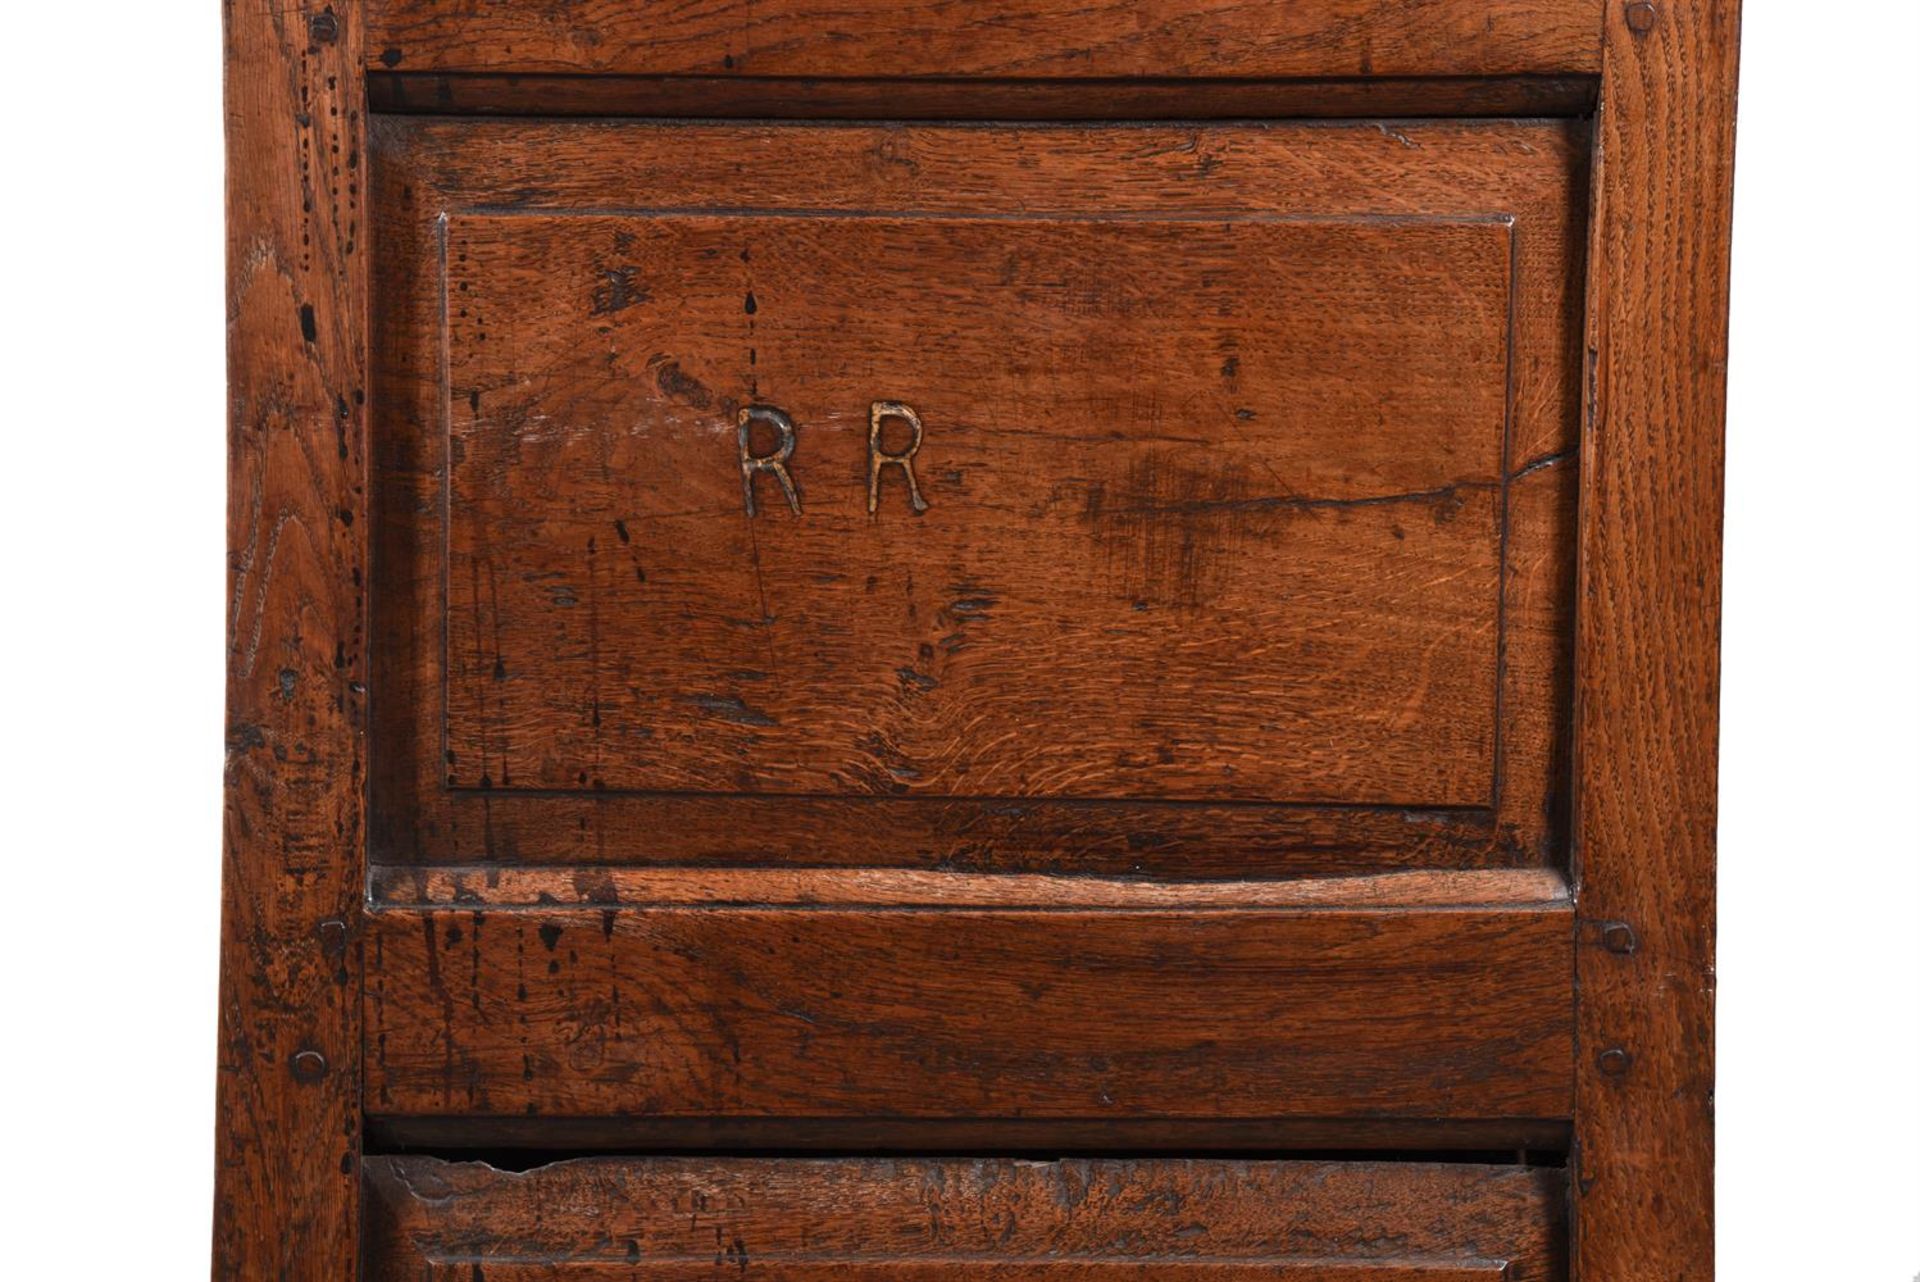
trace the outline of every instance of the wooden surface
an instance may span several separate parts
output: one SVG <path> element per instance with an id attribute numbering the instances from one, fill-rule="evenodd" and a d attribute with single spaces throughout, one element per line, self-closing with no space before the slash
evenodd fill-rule
<path id="1" fill-rule="evenodd" d="M 473 1163 L 385 1157 L 369 1161 L 371 1278 L 685 1279 L 723 1276 L 811 1281 L 833 1277 L 1069 1282 L 1171 1278 L 1192 1282 L 1541 1282 L 1564 1275 L 1564 1172 L 1558 1169 L 1437 1164 L 1159 1160 L 583 1160 L 512 1174 Z"/>
<path id="2" fill-rule="evenodd" d="M 932 0 L 760 0 L 752 6 L 712 2 L 670 4 L 662 0 L 591 0 L 563 5 L 527 0 L 475 5 L 468 0 L 369 0 L 365 51 L 368 67 L 416 71 L 481 71 L 907 78 L 917 75 L 999 77 L 1369 77 L 1593 72 L 1599 66 L 1600 0 L 1313 0 L 1093 0 L 994 0 L 957 7 Z"/>
<path id="3" fill-rule="evenodd" d="M 1569 1171 L 1334 1163 L 599 1160 L 515 1175 L 424 1158 L 378 1158 L 366 1170 L 377 1268 L 398 1276 L 1566 1277 L 1571 1190 L 1573 1282 L 1711 1277 L 1714 758 L 1725 293 L 1738 0 L 751 5 L 445 0 L 229 5 L 230 668 L 214 1276 L 352 1277 L 359 1250 L 363 1089 L 383 1136 L 442 1144 L 1573 1147 Z M 731 412 L 773 398 L 797 422 L 802 514 L 758 481 L 761 510 L 732 535 L 661 503 L 659 543 L 696 549 L 712 598 L 666 577 L 681 621 L 649 631 L 628 516 L 614 511 L 629 480 L 717 504 L 695 433 L 625 456 L 619 414 L 706 413 L 724 446 Z M 1219 429 L 1250 431 L 1278 486 L 1154 457 L 1130 428 L 1203 384 L 1155 342 L 1251 317 L 1317 359 L 1389 363 L 1432 436 L 1317 404 L 1287 427 L 1295 389 L 1243 353 L 1213 353 Z M 1368 646 L 1284 669 L 1335 710 L 1328 734 L 1287 738 L 1223 661 L 1225 629 L 1182 651 L 1170 631 L 1135 644 L 1111 688 L 1074 667 L 1077 651 L 1037 639 L 1097 607 L 1095 582 L 1120 583 L 1130 615 L 1240 601 L 1250 647 L 1371 623 Z M 970 405 L 1039 401 L 1070 443 L 1061 479 L 1125 481 L 1148 462 L 1105 544 L 1022 484 L 1055 456 L 916 390 L 865 384 L 912 367 L 939 371 Z M 741 563 L 876 579 L 899 566 L 867 534 L 917 537 L 943 572 L 902 584 L 893 615 L 759 596 L 706 634 Z M 389 108 L 463 111 L 1107 120 L 1183 116 L 1195 123 L 971 126 L 387 118 L 368 128 L 365 78 Z M 866 514 L 872 400 L 908 401 L 925 421 L 925 514 L 913 515 L 896 466 Z M 1381 540 L 1375 500 L 1452 488 L 1452 525 L 1407 530 L 1405 581 L 1352 570 Z M 907 637 L 914 611 L 960 639 L 958 667 L 819 688 Z M 1472 236 L 1504 235 L 1509 250 L 1497 458 L 1477 422 L 1489 349 L 1492 277 Z M 801 688 L 757 703 L 740 640 L 802 623 Z M 1584 111 L 1599 76 L 1597 133 L 1585 121 L 1244 122 L 1230 115 Z M 507 541 L 520 574 L 509 623 L 454 572 Z M 980 512 L 1006 519 L 994 583 L 978 594 L 967 570 Z M 965 527 L 940 450 L 1000 478 Z M 1031 755 L 958 724 L 943 688 L 1038 743 Z M 1355 606 L 1317 616 L 1231 586 L 1233 573 Z M 1018 709 L 1020 682 L 1067 654 L 1070 700 Z M 701 320 L 703 338 L 679 351 L 647 330 L 647 307 Z M 1100 447 L 1090 399 L 1099 357 L 1113 385 L 1116 442 Z M 727 250 L 759 251 L 753 309 L 720 275 Z M 565 606 L 526 577 L 592 559 Z M 566 610 L 613 605 L 615 659 Z M 1087 351 L 1053 350 L 1046 311 L 1088 326 Z M 483 689 L 542 673 L 537 699 L 489 707 Z M 646 688 L 657 676 L 718 675 L 681 704 Z M 542 476 L 584 498 L 583 511 L 542 508 Z M 744 372 L 716 355 L 755 317 Z M 608 749 L 607 725 L 679 740 Z M 1016 622 L 1003 671 L 978 637 Z M 1457 367 L 1411 341 L 1419 327 L 1456 345 Z M 957 764 L 979 756 L 992 787 L 977 794 Z M 834 718 L 887 728 L 867 747 Z M 1052 382 L 1008 372 L 1042 355 Z"/>
<path id="4" fill-rule="evenodd" d="M 454 213 L 446 223 L 450 429 L 446 780 L 457 788 L 1327 802 L 1467 807 L 1492 803 L 1512 236 L 1504 221 L 1383 222 L 990 217 Z M 734 422 L 751 403 L 778 407 L 795 423 L 792 455 L 745 500 Z M 870 406 L 904 404 L 923 423 L 912 465 L 870 463 Z"/>
<path id="5" fill-rule="evenodd" d="M 1579 893 L 1578 1277 L 1586 1282 L 1681 1282 L 1712 1277 L 1714 894 L 1720 564 L 1728 265 L 1739 6 L 1736 0 L 1664 0 L 1629 23 L 1626 10 L 1610 10 L 1590 320 L 1595 400 L 1582 505 L 1576 853 Z"/>
<path id="6" fill-rule="evenodd" d="M 991 874 L 911 869 L 497 868 L 386 865 L 372 870 L 371 893 L 375 904 L 404 907 L 628 907 L 657 906 L 1022 907 L 1042 904 L 1057 908 L 1152 909 L 1237 909 L 1267 907 L 1499 907 L 1561 902 L 1570 898 L 1562 873 L 1548 868 L 1400 872 L 1376 875 L 1258 880 L 1174 881 L 1033 874 Z"/>
<path id="7" fill-rule="evenodd" d="M 381 439 L 380 709 L 377 849 L 390 862 L 917 864 L 1202 876 L 1550 861 L 1565 750 L 1581 128 L 1557 123 L 1136 129 L 691 126 L 388 121 L 378 128 Z M 913 512 L 899 467 L 867 486 L 869 405 L 909 402 L 925 423 Z M 736 416 L 765 403 L 797 424 L 785 476 L 757 475 L 755 516 L 743 510 Z"/>
<path id="8" fill-rule="evenodd" d="M 312 42 L 309 21 L 321 4 L 229 4 L 226 8 L 229 409 L 227 709 L 214 1277 L 338 1282 L 355 1268 L 359 1179 L 359 961 L 352 937 L 364 896 L 364 645 L 362 595 L 365 571 L 365 239 L 363 118 L 352 5 L 341 11 L 333 43 Z"/>
<path id="9" fill-rule="evenodd" d="M 368 1109 L 388 1114 L 939 1117 L 1557 1117 L 1569 1109 L 1571 922 L 1566 903 L 1525 907 L 1282 911 L 899 910 L 826 908 L 384 911 L 370 919 L 367 1012 Z"/>

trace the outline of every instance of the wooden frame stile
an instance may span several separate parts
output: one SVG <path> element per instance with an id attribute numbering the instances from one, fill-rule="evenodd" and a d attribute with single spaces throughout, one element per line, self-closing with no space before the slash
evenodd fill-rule
<path id="1" fill-rule="evenodd" d="M 1713 1275 L 1714 888 L 1720 578 L 1727 312 L 1739 0 L 1619 0 L 1607 6 L 1588 301 L 1590 419 L 1584 442 L 1576 644 L 1574 859 L 1577 928 L 1574 1273 L 1577 1282 L 1698 1282 Z"/>
<path id="2" fill-rule="evenodd" d="M 360 978 L 356 939 L 365 904 L 363 589 L 367 574 L 365 413 L 366 274 L 361 203 L 365 118 L 357 0 L 227 0 L 224 13 L 228 182 L 229 526 L 228 702 L 214 1271 L 216 1278 L 340 1281 L 357 1270 L 360 1185 Z"/>

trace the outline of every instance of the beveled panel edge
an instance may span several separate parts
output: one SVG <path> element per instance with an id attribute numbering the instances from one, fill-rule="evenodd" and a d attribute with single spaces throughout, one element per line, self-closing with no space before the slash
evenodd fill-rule
<path id="1" fill-rule="evenodd" d="M 853 867 L 761 868 L 573 866 L 383 866 L 372 870 L 371 910 L 443 907 L 495 911 L 662 907 L 831 909 L 840 908 L 1056 911 L 1091 908 L 1118 912 L 1283 909 L 1555 907 L 1568 905 L 1572 895 L 1561 871 L 1550 867 L 1396 872 L 1371 875 L 1303 877 L 1281 880 L 1160 881 L 1140 878 Z"/>

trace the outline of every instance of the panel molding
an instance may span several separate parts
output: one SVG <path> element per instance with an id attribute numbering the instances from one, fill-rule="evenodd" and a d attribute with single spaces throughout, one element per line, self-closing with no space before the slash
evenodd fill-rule
<path id="1" fill-rule="evenodd" d="M 1559 862 L 1564 844 L 1567 697 L 1578 408 L 1577 324 L 1587 132 L 1583 122 L 1425 122 L 1398 127 L 1293 122 L 1187 127 L 760 125 L 387 119 L 375 127 L 383 281 L 395 328 L 380 342 L 387 445 L 381 521 L 383 635 L 394 635 L 376 734 L 383 746 L 373 788 L 375 862 L 405 864 L 946 866 L 975 870 L 1169 877 L 1254 877 L 1426 867 L 1507 867 Z M 440 737 L 440 686 L 437 517 L 445 498 L 437 452 L 418 446 L 456 407 L 426 346 L 401 335 L 433 333 L 438 308 L 436 218 L 471 210 L 533 219 L 632 209 L 754 211 L 756 215 L 992 217 L 1009 209 L 1011 183 L 1021 217 L 1088 214 L 1091 190 L 1119 220 L 1318 218 L 1403 224 L 1512 222 L 1507 433 L 1502 465 L 1483 468 L 1503 499 L 1495 794 L 1466 807 L 1249 798 L 1026 796 L 997 786 L 984 795 L 913 795 L 912 785 L 860 793 L 639 791 L 611 786 L 477 787 L 469 753 L 450 771 Z M 738 147 L 752 164 L 724 163 Z"/>

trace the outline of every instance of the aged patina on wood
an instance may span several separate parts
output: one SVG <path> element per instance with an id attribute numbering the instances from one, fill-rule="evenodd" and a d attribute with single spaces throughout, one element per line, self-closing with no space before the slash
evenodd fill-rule
<path id="1" fill-rule="evenodd" d="M 1740 7 L 1737 0 L 1694 0 L 1609 7 L 1588 319 L 1593 397 L 1582 504 L 1574 857 L 1580 904 L 1576 1141 L 1578 1276 L 1705 1278 L 1712 1274 L 1715 854 L 1722 480 L 1734 118 Z"/>
<path id="2" fill-rule="evenodd" d="M 908 865 L 1204 876 L 1548 863 L 1565 793 L 1586 127 L 1578 122 L 1164 128 L 560 125 L 382 120 L 372 141 L 382 282 L 380 576 L 375 843 L 382 861 Z M 912 399 L 923 422 L 915 512 L 900 467 L 872 476 L 871 405 L 880 396 Z M 737 415 L 777 413 L 793 436 L 764 430 L 758 471 L 735 473 Z M 444 367 L 438 347 L 442 252 L 449 312 Z M 659 213 L 628 206 L 640 183 Z"/>
<path id="3" fill-rule="evenodd" d="M 401 1157 L 371 1161 L 369 1219 L 378 1279 L 497 1277 L 559 1279 L 639 1278 L 651 1282 L 766 1272 L 781 1279 L 912 1279 L 916 1282 L 1102 1282 L 1169 1278 L 1197 1282 L 1534 1282 L 1564 1273 L 1565 1171 L 1471 1165 L 1193 1160 L 755 1160 L 727 1159 L 581 1160 L 514 1175 L 476 1164 Z M 473 1246 L 482 1240 L 498 1245 L 491 1260 Z"/>
<path id="4" fill-rule="evenodd" d="M 365 704 L 367 227 L 358 7 L 301 3 L 232 3 L 226 9 L 229 415 L 227 719 L 214 1276 L 233 1279 L 349 1277 L 357 1256 L 361 1131 L 358 933 L 365 918 Z"/>
<path id="5" fill-rule="evenodd" d="M 1326 0 L 1297 4 L 702 5 L 343 0 L 227 6 L 232 412 L 230 689 L 216 1277 L 685 1277 L 1704 1278 L 1711 1274 L 1713 749 L 1726 245 L 1738 8 L 1731 0 Z M 492 1145 L 612 1154 L 514 1174 L 451 1158 Z M 1224 1151 L 1374 1150 L 1366 1160 L 1249 1161 Z M 753 1149 L 891 1151 L 898 1158 L 723 1157 Z M 925 1156 L 1094 1151 L 1082 1162 Z M 429 1145 L 444 1156 L 361 1157 L 362 1146 Z"/>

